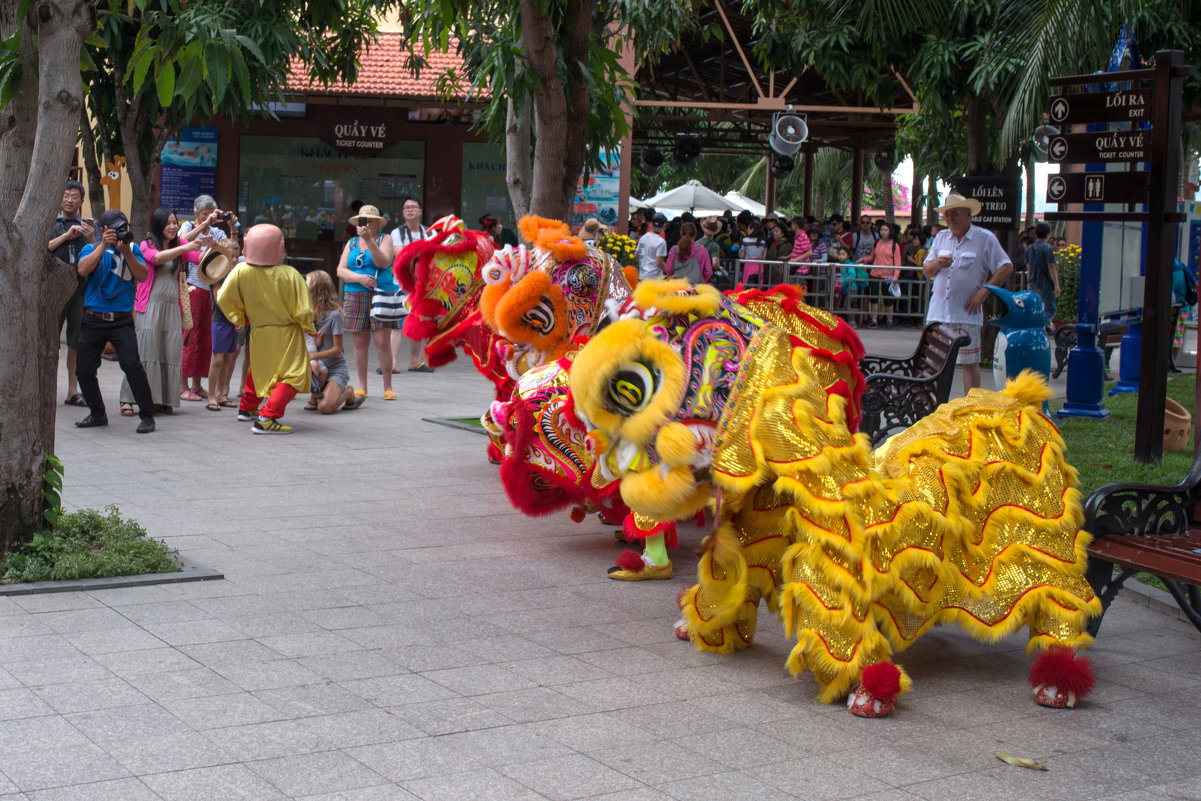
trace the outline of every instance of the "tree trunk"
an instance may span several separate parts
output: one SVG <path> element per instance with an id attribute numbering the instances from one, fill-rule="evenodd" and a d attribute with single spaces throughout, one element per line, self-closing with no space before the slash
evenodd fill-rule
<path id="1" fill-rule="evenodd" d="M 101 183 L 102 174 L 96 154 L 95 141 L 86 107 L 81 112 L 80 128 L 81 134 L 80 149 L 83 155 L 84 165 L 89 203 L 92 218 L 99 218 L 104 210 L 104 198 L 103 187 Z"/>
<path id="2" fill-rule="evenodd" d="M 1035 185 L 1035 160 L 1033 156 L 1028 156 L 1026 160 L 1026 206 L 1025 227 L 1028 228 L 1034 225 L 1036 196 Z"/>
<path id="3" fill-rule="evenodd" d="M 881 203 L 885 216 L 886 221 L 893 227 L 895 237 L 895 201 L 893 193 L 891 173 L 882 173 L 882 184 Z"/>
<path id="4" fill-rule="evenodd" d="M 987 114 L 985 101 L 977 95 L 970 95 L 966 101 L 964 107 L 964 123 L 967 133 L 967 175 L 972 176 L 988 174 L 989 168 L 988 150 L 989 142 L 987 128 Z"/>
<path id="5" fill-rule="evenodd" d="M 522 104 L 520 112 L 516 111 L 512 98 L 507 102 L 506 139 L 506 180 L 511 201 L 517 221 L 529 214 L 531 197 L 531 152 L 532 106 L 528 96 Z"/>
<path id="6" fill-rule="evenodd" d="M 521 38 L 534 76 L 540 86 L 533 96 L 533 104 L 538 128 L 535 137 L 530 204 L 530 213 L 548 217 L 562 217 L 564 212 L 561 187 L 563 166 L 566 155 L 568 117 L 566 96 L 557 69 L 554 33 L 551 21 L 536 0 L 523 0 L 520 10 L 522 30 Z"/>
<path id="7" fill-rule="evenodd" d="M 82 42 L 95 27 L 95 7 L 86 0 L 63 0 L 35 4 L 24 19 L 17 18 L 15 2 L 0 9 L 0 35 L 7 36 L 20 25 L 26 64 L 37 63 L 37 69 L 26 68 L 8 107 L 8 121 L 0 136 L 0 208 L 7 211 L 0 220 L 0 318 L 5 321 L 0 333 L 0 498 L 0 551 L 13 550 L 42 528 L 44 453 L 53 452 L 58 370 L 58 316 L 76 284 L 71 271 L 46 251 L 47 244 L 78 130 L 84 95 L 79 66 Z"/>
<path id="8" fill-rule="evenodd" d="M 938 215 L 937 208 L 939 200 L 937 190 L 937 179 L 933 174 L 926 177 L 928 182 L 926 197 L 926 225 L 933 225 L 938 223 Z"/>
<path id="9" fill-rule="evenodd" d="M 922 223 L 923 209 L 925 201 L 924 194 L 924 182 L 916 158 L 914 158 L 910 204 L 911 208 L 910 220 L 911 224 L 920 226 Z"/>

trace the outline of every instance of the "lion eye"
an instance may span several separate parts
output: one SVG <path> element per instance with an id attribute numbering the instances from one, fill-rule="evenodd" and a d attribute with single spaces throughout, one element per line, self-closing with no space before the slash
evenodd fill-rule
<path id="1" fill-rule="evenodd" d="M 616 372 L 610 380 L 607 389 L 609 410 L 623 416 L 629 416 L 644 409 L 656 392 L 659 378 L 657 371 L 643 363 L 634 363 L 625 366 Z"/>
<path id="2" fill-rule="evenodd" d="M 594 266 L 587 264 L 577 264 L 570 269 L 565 276 L 564 285 L 568 292 L 577 297 L 589 297 L 595 293 L 600 281 Z"/>

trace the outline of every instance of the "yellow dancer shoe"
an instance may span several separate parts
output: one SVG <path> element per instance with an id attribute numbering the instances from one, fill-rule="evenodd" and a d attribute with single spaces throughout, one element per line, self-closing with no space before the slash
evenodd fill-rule
<path id="1" fill-rule="evenodd" d="M 610 568 L 607 575 L 610 579 L 622 581 L 634 581 L 671 579 L 673 575 L 672 565 L 669 561 L 663 565 L 656 565 L 644 555 L 629 551 L 619 556 L 616 566 Z"/>

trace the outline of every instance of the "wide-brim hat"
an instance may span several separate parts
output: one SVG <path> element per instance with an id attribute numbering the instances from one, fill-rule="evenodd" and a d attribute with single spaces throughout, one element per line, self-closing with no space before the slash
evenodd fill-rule
<path id="1" fill-rule="evenodd" d="M 203 283 L 210 286 L 220 282 L 232 271 L 234 264 L 228 255 L 216 248 L 210 248 L 200 259 L 197 270 L 197 277 Z"/>
<path id="2" fill-rule="evenodd" d="M 594 238 L 605 228 L 596 218 L 588 218 L 583 224 L 580 230 L 580 236 Z"/>
<path id="3" fill-rule="evenodd" d="M 719 220 L 716 216 L 710 216 L 701 220 L 700 225 L 703 231 L 707 234 L 717 234 L 721 229 L 721 224 Z"/>
<path id="4" fill-rule="evenodd" d="M 943 205 L 937 208 L 937 211 L 941 213 L 952 209 L 961 208 L 967 209 L 971 215 L 975 216 L 979 214 L 982 208 L 980 202 L 973 198 L 965 198 L 962 194 L 952 191 L 948 195 Z"/>
<path id="5" fill-rule="evenodd" d="M 371 220 L 377 220 L 381 222 L 386 222 L 385 218 L 381 216 L 378 208 L 372 205 L 363 205 L 360 209 L 358 214 L 350 218 L 348 222 L 353 225 L 361 225 Z"/>

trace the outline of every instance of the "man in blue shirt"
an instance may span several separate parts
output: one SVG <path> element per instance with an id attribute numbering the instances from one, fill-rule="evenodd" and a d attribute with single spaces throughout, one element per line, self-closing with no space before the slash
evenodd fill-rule
<path id="1" fill-rule="evenodd" d="M 91 414 L 75 425 L 81 428 L 106 426 L 108 422 L 97 374 L 105 344 L 112 342 L 120 366 L 128 381 L 139 409 L 138 433 L 149 433 L 155 430 L 152 395 L 144 369 L 139 358 L 133 315 L 136 283 L 146 279 L 148 272 L 139 248 L 131 242 L 133 238 L 127 218 L 120 210 L 108 210 L 96 221 L 100 236 L 100 245 L 87 244 L 80 253 L 77 268 L 79 275 L 85 279 L 84 305 L 77 359 L 77 379 Z"/>

